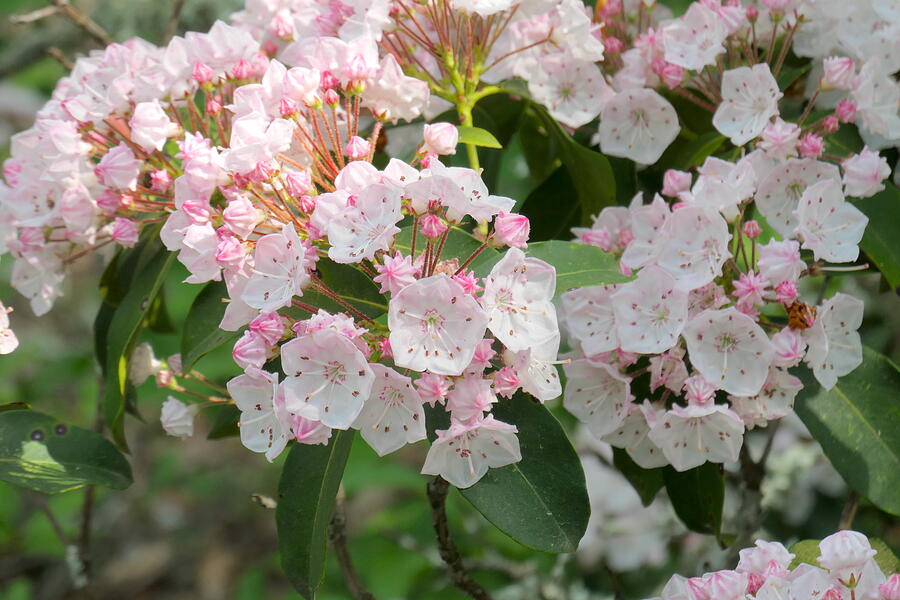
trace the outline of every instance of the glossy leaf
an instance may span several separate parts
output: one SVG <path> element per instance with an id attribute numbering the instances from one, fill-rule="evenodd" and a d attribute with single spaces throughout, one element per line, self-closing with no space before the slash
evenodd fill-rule
<path id="1" fill-rule="evenodd" d="M 0 479 L 24 488 L 48 494 L 55 494 L 78 489 L 88 485 L 101 485 L 118 489 L 128 488 L 132 481 L 130 465 L 120 451 L 107 439 L 93 431 L 65 424 L 53 416 L 28 410 L 12 410 L 0 412 Z"/>
<path id="2" fill-rule="evenodd" d="M 613 464 L 629 482 L 638 494 L 644 506 L 649 506 L 656 497 L 659 491 L 664 487 L 663 468 L 643 469 L 635 463 L 624 449 L 613 447 Z"/>
<path id="3" fill-rule="evenodd" d="M 212 440 L 235 436 L 239 435 L 239 428 L 238 423 L 240 419 L 241 412 L 235 405 L 227 404 L 216 404 L 205 409 L 204 413 L 212 420 L 212 424 L 206 438 Z"/>
<path id="4" fill-rule="evenodd" d="M 497 469 L 492 469 L 476 484 L 459 492 L 499 529 L 523 545 L 542 551 L 558 553 L 574 551 L 585 531 L 590 513 L 590 507 L 581 463 L 561 426 L 545 406 L 525 395 L 521 394 L 496 404 L 492 412 L 497 419 L 517 426 L 522 458 L 518 463 Z"/>
<path id="5" fill-rule="evenodd" d="M 530 239 L 536 242 L 562 238 L 571 239 L 571 228 L 579 225 L 581 216 L 576 192 L 568 171 L 563 167 L 559 167 L 544 181 L 527 196 L 519 212 L 530 219 Z"/>
<path id="6" fill-rule="evenodd" d="M 707 132 L 689 143 L 685 148 L 681 158 L 677 165 L 678 170 L 686 170 L 695 167 L 701 166 L 708 157 L 713 154 L 726 142 L 727 138 L 715 132 Z"/>
<path id="7" fill-rule="evenodd" d="M 332 515 L 336 496 L 353 441 L 354 431 L 341 431 L 335 430 L 327 446 L 293 444 L 284 464 L 278 489 L 278 502 L 276 513 L 279 549 L 282 567 L 294 587 L 308 600 L 312 600 L 323 576 L 325 566 L 327 531 Z"/>
<path id="8" fill-rule="evenodd" d="M 795 400 L 795 409 L 832 464 L 850 486 L 880 508 L 895 515 L 900 515 L 900 441 L 900 404 L 897 400 L 900 387 L 900 372 L 895 364 L 886 357 L 864 346 L 862 365 L 849 374 L 841 378 L 831 390 L 824 390 L 818 383 L 809 369 L 803 368 L 797 374 L 805 384 Z"/>
<path id="9" fill-rule="evenodd" d="M 892 288 L 900 288 L 900 245 L 897 238 L 897 225 L 900 221 L 900 189 L 888 182 L 885 190 L 869 198 L 858 200 L 853 203 L 870 219 L 860 244 L 862 249 L 882 274 Z"/>
<path id="10" fill-rule="evenodd" d="M 501 143 L 496 138 L 492 133 L 479 127 L 465 126 L 458 126 L 459 137 L 458 144 L 470 144 L 483 147 L 499 149 L 503 147 Z"/>
<path id="11" fill-rule="evenodd" d="M 721 529 L 724 501 L 724 479 L 720 464 L 708 462 L 700 466 L 683 472 L 677 472 L 673 467 L 667 467 L 662 471 L 667 493 L 674 509 L 679 518 L 689 529 L 701 533 L 718 535 Z"/>
<path id="12" fill-rule="evenodd" d="M 224 344 L 236 339 L 239 334 L 235 332 L 224 331 L 218 328 L 227 306 L 224 300 L 228 298 L 227 288 L 223 281 L 207 283 L 193 301 L 184 324 L 181 341 L 182 368 L 185 372 L 189 372 L 200 358 Z"/>

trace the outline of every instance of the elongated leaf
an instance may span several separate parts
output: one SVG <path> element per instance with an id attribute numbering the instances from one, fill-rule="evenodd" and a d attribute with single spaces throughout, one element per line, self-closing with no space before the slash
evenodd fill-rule
<path id="1" fill-rule="evenodd" d="M 643 469 L 633 461 L 625 450 L 618 448 L 613 448 L 613 464 L 629 482 L 638 494 L 644 506 L 649 506 L 664 486 L 663 468 Z"/>
<path id="2" fill-rule="evenodd" d="M 663 472 L 666 489 L 676 514 L 689 529 L 701 533 L 719 535 L 721 527 L 724 501 L 724 479 L 720 465 L 713 463 L 706 463 L 703 465 L 680 473 L 671 467 L 666 467 Z"/>
<path id="3" fill-rule="evenodd" d="M 294 444 L 291 448 L 284 464 L 279 484 L 276 517 L 282 568 L 293 585 L 307 600 L 312 600 L 323 576 L 325 563 L 327 530 L 333 511 L 336 496 L 352 444 L 354 430 L 344 431 L 335 431 L 327 446 Z"/>
<path id="4" fill-rule="evenodd" d="M 870 538 L 869 540 L 872 547 L 877 553 L 874 558 L 884 574 L 900 573 L 900 559 L 895 555 L 891 549 L 882 539 L 876 538 Z"/>
<path id="5" fill-rule="evenodd" d="M 93 484 L 122 489 L 128 487 L 132 481 L 130 465 L 122 454 L 110 441 L 93 431 L 66 424 L 52 416 L 28 410 L 12 410 L 0 412 L 0 479 L 21 487 L 48 494 L 62 493 Z"/>
<path id="6" fill-rule="evenodd" d="M 492 133 L 484 129 L 478 127 L 464 126 L 458 126 L 459 137 L 458 144 L 470 144 L 483 147 L 499 149 L 503 147 Z"/>
<path id="7" fill-rule="evenodd" d="M 869 217 L 869 221 L 860 246 L 882 274 L 893 289 L 900 287 L 900 245 L 897 238 L 897 226 L 900 221 L 900 189 L 890 183 L 886 183 L 886 189 L 870 198 L 855 201 L 856 206 Z"/>
<path id="8" fill-rule="evenodd" d="M 239 333 L 220 330 L 219 325 L 228 305 L 222 300 L 228 297 L 227 288 L 223 281 L 209 283 L 199 292 L 191 306 L 183 328 L 181 343 L 182 367 L 185 372 L 189 372 L 200 358 L 224 344 L 235 339 Z"/>
<path id="9" fill-rule="evenodd" d="M 812 68 L 812 63 L 808 63 L 799 67 L 788 67 L 783 69 L 776 78 L 779 89 L 783 91 L 787 89 L 805 75 Z"/>
<path id="10" fill-rule="evenodd" d="M 124 434 L 124 424 L 127 360 L 142 325 L 174 259 L 174 253 L 169 253 L 157 237 L 148 237 L 135 249 L 140 248 L 140 255 L 134 277 L 126 294 L 112 316 L 107 331 L 105 380 L 103 410 L 105 422 L 112 432 L 115 442 L 123 449 L 128 449 Z"/>
<path id="11" fill-rule="evenodd" d="M 562 427 L 544 406 L 522 393 L 495 406 L 493 413 L 498 420 L 517 425 L 522 461 L 499 469 L 492 469 L 476 484 L 459 492 L 499 529 L 523 545 L 542 551 L 558 553 L 574 551 L 586 529 L 590 511 L 583 470 L 581 464 Z"/>
<path id="12" fill-rule="evenodd" d="M 688 144 L 683 155 L 683 159 L 678 165 L 679 170 L 684 170 L 702 165 L 706 158 L 714 153 L 725 143 L 727 138 L 715 132 L 707 132 Z"/>
<path id="13" fill-rule="evenodd" d="M 219 404 L 208 407 L 204 411 L 207 416 L 212 418 L 212 424 L 206 439 L 214 440 L 239 435 L 239 428 L 238 423 L 240 419 L 241 412 L 236 406 L 228 404 Z"/>
<path id="14" fill-rule="evenodd" d="M 580 208 L 574 186 L 567 170 L 563 167 L 559 167 L 542 183 L 529 194 L 521 208 L 520 213 L 528 217 L 530 222 L 530 239 L 535 242 L 559 238 L 571 239 L 571 228 L 580 225 Z"/>
<path id="15" fill-rule="evenodd" d="M 795 410 L 816 440 L 820 443 L 825 454 L 850 487 L 856 490 L 881 509 L 900 516 L 900 441 L 900 403 L 897 398 L 900 387 L 900 372 L 895 364 L 886 357 L 864 346 L 862 366 L 838 380 L 834 388 L 825 391 L 818 383 L 810 370 L 803 368 L 797 373 L 805 385 L 795 400 Z"/>

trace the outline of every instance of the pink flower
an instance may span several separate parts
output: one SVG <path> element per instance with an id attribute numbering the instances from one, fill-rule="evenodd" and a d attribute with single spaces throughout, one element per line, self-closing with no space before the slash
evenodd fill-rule
<path id="1" fill-rule="evenodd" d="M 148 153 L 154 150 L 162 150 L 167 139 L 178 134 L 181 128 L 168 117 L 157 99 L 150 102 L 144 102 L 137 104 L 129 124 L 133 141 Z"/>
<path id="2" fill-rule="evenodd" d="M 519 214 L 500 211 L 494 221 L 494 231 L 499 241 L 511 247 L 520 248 L 526 248 L 530 230 L 530 223 L 527 217 Z"/>
<path id="3" fill-rule="evenodd" d="M 433 407 L 437 403 L 441 403 L 447 395 L 451 385 L 448 379 L 440 375 L 432 373 L 424 373 L 419 379 L 415 381 L 415 385 L 420 396 L 424 402 L 428 402 Z"/>
<path id="4" fill-rule="evenodd" d="M 786 122 L 779 118 L 777 118 L 774 123 L 767 125 L 763 130 L 761 135 L 762 141 L 757 145 L 761 148 L 771 157 L 779 159 L 784 159 L 796 153 L 800 130 L 796 124 Z"/>
<path id="5" fill-rule="evenodd" d="M 229 201 L 223 212 L 223 217 L 224 225 L 234 234 L 243 239 L 248 238 L 258 223 L 262 221 L 263 217 L 249 198 L 243 195 L 237 195 Z"/>
<path id="6" fill-rule="evenodd" d="M 739 279 L 734 282 L 735 289 L 733 294 L 738 300 L 738 305 L 751 306 L 760 305 L 764 303 L 765 289 L 770 284 L 762 275 L 751 270 L 750 272 L 741 274 Z"/>
<path id="7" fill-rule="evenodd" d="M 479 284 L 479 278 L 476 277 L 474 271 L 469 271 L 454 275 L 452 279 L 461 285 L 466 293 L 475 296 L 483 289 Z"/>
<path id="8" fill-rule="evenodd" d="M 838 131 L 840 127 L 840 122 L 837 116 L 833 115 L 829 115 L 822 120 L 822 126 L 824 131 L 832 133 Z"/>
<path id="9" fill-rule="evenodd" d="M 207 100 L 205 109 L 208 114 L 212 116 L 218 115 L 223 109 L 220 96 L 216 96 Z"/>
<path id="10" fill-rule="evenodd" d="M 603 43 L 605 52 L 609 54 L 618 54 L 623 51 L 625 46 L 623 42 L 619 38 L 612 36 L 604 38 Z"/>
<path id="11" fill-rule="evenodd" d="M 211 81 L 215 73 L 209 66 L 202 62 L 199 61 L 194 63 L 192 71 L 191 79 L 202 85 Z"/>
<path id="12" fill-rule="evenodd" d="M 416 275 L 419 269 L 413 265 L 412 260 L 410 256 L 403 256 L 398 250 L 392 258 L 390 255 L 385 254 L 382 260 L 382 264 L 376 264 L 375 267 L 379 274 L 372 279 L 381 285 L 380 293 L 388 293 L 395 294 L 416 280 Z"/>
<path id="13" fill-rule="evenodd" d="M 686 379 L 684 383 L 685 397 L 689 403 L 701 405 L 708 403 L 714 399 L 717 388 L 706 380 L 702 375 L 696 375 Z"/>
<path id="14" fill-rule="evenodd" d="M 842 162 L 844 191 L 845 195 L 862 198 L 869 197 L 883 190 L 886 186 L 881 182 L 891 174 L 891 169 L 886 159 L 877 152 L 865 148 L 858 154 L 852 155 Z"/>
<path id="15" fill-rule="evenodd" d="M 172 182 L 172 178 L 168 171 L 164 169 L 160 169 L 151 173 L 150 178 L 151 190 L 158 193 L 163 193 L 168 189 Z"/>
<path id="16" fill-rule="evenodd" d="M 833 576 L 848 583 L 853 575 L 857 582 L 864 566 L 877 552 L 872 548 L 866 536 L 856 531 L 844 530 L 831 535 L 822 540 L 819 545 L 821 554 L 817 559 L 820 565 L 830 571 Z"/>
<path id="17" fill-rule="evenodd" d="M 797 241 L 791 240 L 780 241 L 772 240 L 770 242 L 759 247 L 758 269 L 762 276 L 775 286 L 785 281 L 795 281 L 807 266 L 800 256 L 800 245 Z"/>
<path id="18" fill-rule="evenodd" d="M 773 364 L 782 367 L 789 367 L 796 366 L 804 356 L 807 345 L 802 336 L 799 332 L 793 330 L 789 327 L 786 327 L 771 337 L 771 341 L 774 349 L 774 355 Z"/>
<path id="19" fill-rule="evenodd" d="M 459 136 L 458 129 L 451 123 L 443 123 L 425 124 L 423 133 L 424 141 L 423 150 L 427 153 L 433 153 L 439 155 L 446 155 L 455 154 Z"/>
<path id="20" fill-rule="evenodd" d="M 521 385 L 520 381 L 513 365 L 503 367 L 494 374 L 493 385 L 496 393 L 506 398 L 511 398 Z"/>
<path id="21" fill-rule="evenodd" d="M 283 176 L 288 193 L 295 198 L 301 198 L 307 194 L 312 188 L 312 183 L 310 174 L 306 171 L 291 171 Z M 311 212 L 311 209 L 307 210 L 307 208 L 303 207 L 304 212 Z"/>
<path id="22" fill-rule="evenodd" d="M 276 313 L 270 312 L 268 313 L 262 313 L 249 323 L 249 329 L 264 339 L 267 344 L 274 346 L 283 336 L 285 327 L 281 317 Z"/>
<path id="23" fill-rule="evenodd" d="M 483 340 L 477 345 L 470 368 L 479 368 L 483 369 L 489 366 L 492 359 L 496 356 L 496 352 L 492 348 L 493 339 L 488 338 Z"/>
<path id="24" fill-rule="evenodd" d="M 821 136 L 811 133 L 801 137 L 798 149 L 801 156 L 805 158 L 818 158 L 824 151 L 824 141 Z"/>
<path id="25" fill-rule="evenodd" d="M 136 223 L 129 219 L 118 217 L 114 221 L 111 236 L 116 242 L 125 247 L 131 248 L 138 242 L 138 228 Z"/>
<path id="26" fill-rule="evenodd" d="M 775 299 L 786 307 L 792 305 L 799 295 L 799 289 L 796 282 L 791 280 L 787 280 L 781 282 L 775 286 L 776 295 Z"/>
<path id="27" fill-rule="evenodd" d="M 231 71 L 231 75 L 234 79 L 241 80 L 246 80 L 251 78 L 254 73 L 254 65 L 249 61 L 242 58 L 234 66 Z"/>
<path id="28" fill-rule="evenodd" d="M 260 335 L 255 332 L 247 330 L 243 335 L 235 344 L 233 348 L 232 355 L 235 362 L 242 368 L 246 370 L 252 367 L 261 368 L 266 361 L 267 357 L 267 345 L 265 339 Z"/>
<path id="29" fill-rule="evenodd" d="M 881 594 L 882 600 L 900 600 L 900 574 L 894 573 L 888 578 L 886 582 L 879 585 L 878 589 Z"/>
<path id="30" fill-rule="evenodd" d="M 432 214 L 428 214 L 420 218 L 420 230 L 423 235 L 432 240 L 436 239 L 442 235 L 449 227 L 437 216 Z"/>
<path id="31" fill-rule="evenodd" d="M 670 197 L 676 197 L 680 194 L 689 190 L 691 186 L 692 177 L 690 173 L 673 169 L 670 169 L 665 172 L 663 183 L 663 194 Z"/>
<path id="32" fill-rule="evenodd" d="M 823 60 L 823 69 L 824 73 L 821 82 L 822 89 L 829 90 L 849 90 L 852 86 L 855 75 L 855 69 L 853 59 L 846 57 L 828 57 Z"/>
<path id="33" fill-rule="evenodd" d="M 371 146 L 368 141 L 358 136 L 353 136 L 346 146 L 344 147 L 343 151 L 345 155 L 354 160 L 362 159 L 368 156 Z"/>
<path id="34" fill-rule="evenodd" d="M 834 116 L 841 122 L 846 123 L 852 123 L 855 119 L 857 111 L 857 107 L 856 104 L 849 100 L 845 100 L 840 101 L 835 110 Z"/>
<path id="35" fill-rule="evenodd" d="M 744 223 L 742 230 L 744 235 L 750 239 L 754 239 L 758 238 L 762 231 L 762 230 L 757 221 L 753 220 L 749 220 Z"/>
<path id="36" fill-rule="evenodd" d="M 298 114 L 300 106 L 298 102 L 289 96 L 283 96 L 279 102 L 278 109 L 279 113 L 282 118 L 289 118 Z"/>
<path id="37" fill-rule="evenodd" d="M 453 388 L 447 396 L 447 408 L 451 413 L 451 417 L 462 422 L 466 422 L 472 419 L 482 417 L 484 412 L 489 411 L 491 407 L 497 400 L 491 386 L 491 381 L 483 378 L 481 374 L 468 374 L 456 381 Z"/>
<path id="38" fill-rule="evenodd" d="M 111 149 L 101 160 L 95 170 L 96 175 L 105 186 L 122 190 L 136 190 L 138 177 L 142 164 L 134 155 L 130 148 L 123 143 Z"/>

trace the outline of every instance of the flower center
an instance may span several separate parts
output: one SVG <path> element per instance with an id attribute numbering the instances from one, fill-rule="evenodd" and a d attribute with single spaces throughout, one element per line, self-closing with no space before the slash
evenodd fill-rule
<path id="1" fill-rule="evenodd" d="M 323 366 L 323 376 L 331 383 L 340 383 L 346 380 L 347 375 L 344 365 L 336 361 L 331 361 Z"/>

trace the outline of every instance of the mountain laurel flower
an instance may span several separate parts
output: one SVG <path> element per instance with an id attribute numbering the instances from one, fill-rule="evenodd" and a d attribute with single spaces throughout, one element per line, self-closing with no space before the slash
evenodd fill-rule
<path id="1" fill-rule="evenodd" d="M 690 190 L 692 179 L 691 173 L 683 171 L 679 171 L 674 169 L 668 169 L 664 174 L 662 194 L 669 197 L 677 197 L 681 194 Z"/>
<path id="2" fill-rule="evenodd" d="M 843 174 L 844 193 L 848 196 L 862 198 L 869 197 L 885 189 L 885 185 L 881 182 L 891 175 L 891 169 L 885 157 L 881 156 L 876 152 L 865 146 L 860 153 L 852 155 L 841 163 Z"/>
<path id="3" fill-rule="evenodd" d="M 151 190 L 157 193 L 163 193 L 167 191 L 172 183 L 173 179 L 166 169 L 160 169 L 150 173 L 150 178 Z"/>
<path id="4" fill-rule="evenodd" d="M 515 392 L 519 389 L 521 385 L 515 369 L 512 365 L 508 365 L 497 371 L 494 376 L 493 383 L 494 391 L 499 395 L 505 398 L 511 398 Z"/>
<path id="5" fill-rule="evenodd" d="M 273 346 L 281 339 L 285 332 L 285 326 L 281 317 L 276 313 L 268 312 L 270 313 L 262 313 L 251 321 L 248 326 L 249 330 L 260 336 L 269 346 Z"/>
<path id="6" fill-rule="evenodd" d="M 529 220 L 526 216 L 514 213 L 508 213 L 501 210 L 494 220 L 494 232 L 498 240 L 502 243 L 511 247 L 520 248 L 526 248 L 530 230 L 530 224 Z"/>
<path id="7" fill-rule="evenodd" d="M 810 158 L 814 159 L 818 158 L 823 154 L 825 147 L 824 141 L 822 137 L 812 133 L 809 133 L 801 138 L 798 148 L 800 156 L 804 158 Z"/>
<path id="8" fill-rule="evenodd" d="M 423 215 L 419 220 L 419 224 L 421 232 L 427 239 L 435 240 L 441 236 L 448 228 L 441 218 L 432 214 Z"/>
<path id="9" fill-rule="evenodd" d="M 757 239 L 762 232 L 762 230 L 758 222 L 754 220 L 750 220 L 745 222 L 742 228 L 742 232 L 746 237 L 750 239 Z"/>
<path id="10" fill-rule="evenodd" d="M 900 573 L 894 573 L 888 577 L 885 583 L 880 584 L 878 588 L 879 591 L 883 600 L 900 600 Z"/>
<path id="11" fill-rule="evenodd" d="M 260 335 L 252 330 L 248 330 L 235 342 L 232 352 L 232 356 L 236 364 L 246 370 L 250 368 L 261 368 L 267 360 L 268 349 L 268 345 L 265 339 Z"/>
<path id="12" fill-rule="evenodd" d="M 852 88 L 854 79 L 856 74 L 854 62 L 850 57 L 827 57 L 823 61 L 823 74 L 820 86 L 825 90 L 848 90 Z"/>
<path id="13" fill-rule="evenodd" d="M 798 221 L 797 232 L 803 239 L 803 248 L 812 250 L 816 259 L 834 262 L 851 262 L 856 260 L 859 254 L 859 245 L 869 219 L 860 210 L 850 203 L 845 201 L 840 182 L 832 179 L 828 179 L 808 187 L 801 196 L 795 215 Z"/>
<path id="14" fill-rule="evenodd" d="M 451 386 L 450 382 L 446 377 L 432 373 L 426 372 L 414 382 L 418 392 L 423 401 L 428 403 L 433 407 L 437 404 L 442 403 L 447 396 Z"/>
<path id="15" fill-rule="evenodd" d="M 423 134 L 424 142 L 422 150 L 426 153 L 433 153 L 439 155 L 451 155 L 456 153 L 456 148 L 459 138 L 459 132 L 456 126 L 450 123 L 440 122 L 442 123 L 425 124 Z"/>
<path id="16" fill-rule="evenodd" d="M 129 122 L 132 140 L 145 151 L 149 152 L 162 150 L 167 139 L 179 133 L 180 127 L 170 119 L 157 99 L 150 102 L 141 102 L 135 107 L 132 118 Z"/>
<path id="17" fill-rule="evenodd" d="M 838 131 L 840 128 L 840 122 L 839 117 L 834 114 L 825 117 L 822 121 L 822 127 L 825 132 L 832 133 Z"/>
<path id="18" fill-rule="evenodd" d="M 425 418 L 422 399 L 413 386 L 410 378 L 403 375 L 388 367 L 378 364 L 372 364 L 371 368 L 375 376 L 370 397 L 366 401 L 353 423 L 353 427 L 359 430 L 362 437 L 376 452 L 379 456 L 384 456 L 406 445 L 426 438 Z"/>
<path id="19" fill-rule="evenodd" d="M 855 121 L 857 111 L 857 107 L 854 102 L 845 99 L 840 101 L 835 109 L 834 116 L 842 123 L 851 123 Z M 833 131 L 837 129 L 835 128 L 834 130 L 826 129 L 828 131 Z"/>
<path id="20" fill-rule="evenodd" d="M 13 309 L 5 307 L 0 301 L 0 355 L 4 355 L 12 353 L 18 347 L 19 343 L 17 336 L 10 328 L 9 313 Z"/>
<path id="21" fill-rule="evenodd" d="M 737 303 L 753 306 L 764 304 L 766 294 L 765 290 L 769 286 L 769 282 L 760 274 L 753 271 L 741 274 L 738 280 L 734 281 L 734 290 L 733 294 L 737 299 Z"/>
<path id="22" fill-rule="evenodd" d="M 300 198 L 306 195 L 313 188 L 310 173 L 306 171 L 291 171 L 284 175 L 284 181 L 288 192 L 295 198 Z M 303 207 L 305 212 L 312 212 L 305 207 Z"/>
<path id="23" fill-rule="evenodd" d="M 398 250 L 393 257 L 387 254 L 383 255 L 381 264 L 375 264 L 374 267 L 379 274 L 373 278 L 374 283 L 381 284 L 380 293 L 387 293 L 396 294 L 408 285 L 416 281 L 416 276 L 419 270 L 413 263 L 410 256 L 403 256 Z"/>
<path id="24" fill-rule="evenodd" d="M 491 414 L 483 418 L 464 423 L 452 420 L 449 429 L 436 431 L 437 438 L 430 448 L 421 472 L 430 475 L 440 475 L 451 484 L 461 489 L 468 488 L 478 481 L 490 468 L 497 468 L 520 461 L 521 454 L 515 426 L 496 420 Z"/>
<path id="25" fill-rule="evenodd" d="M 111 238 L 123 247 L 132 248 L 138 241 L 139 233 L 137 224 L 133 220 L 121 217 L 117 217 L 114 221 L 111 233 Z"/>
<path id="26" fill-rule="evenodd" d="M 789 327 L 785 327 L 780 331 L 773 335 L 770 340 L 774 349 L 773 364 L 780 367 L 789 367 L 796 366 L 803 359 L 807 345 L 799 331 L 794 330 Z"/>
<path id="27" fill-rule="evenodd" d="M 249 198 L 243 195 L 238 195 L 230 200 L 222 213 L 224 223 L 227 228 L 237 236 L 243 239 L 247 239 L 251 234 L 259 223 L 264 219 L 265 215 L 260 212 Z"/>
<path id="28" fill-rule="evenodd" d="M 799 139 L 800 129 L 796 124 L 786 122 L 779 118 L 776 118 L 775 122 L 767 125 L 763 130 L 761 134 L 761 140 L 757 146 L 764 150 L 768 156 L 780 160 L 784 160 L 789 156 L 796 155 Z"/>
<path id="29" fill-rule="evenodd" d="M 175 437 L 183 438 L 192 437 L 194 428 L 194 417 L 197 411 L 197 405 L 193 405 L 189 406 L 178 400 L 172 396 L 168 396 L 167 400 L 163 403 L 160 418 L 161 425 L 168 435 Z"/>
<path id="30" fill-rule="evenodd" d="M 799 295 L 799 289 L 797 283 L 792 280 L 785 280 L 775 286 L 775 300 L 779 302 L 786 307 L 791 306 L 797 299 Z"/>
<path id="31" fill-rule="evenodd" d="M 121 190 L 136 190 L 137 182 L 141 167 L 141 163 L 126 144 L 121 143 L 108 151 L 103 157 L 95 170 L 97 176 L 103 184 L 109 187 Z"/>
<path id="32" fill-rule="evenodd" d="M 778 115 L 778 101 L 782 95 L 767 63 L 761 63 L 750 67 L 741 67 L 726 71 L 722 79 L 722 93 L 723 101 L 716 110 L 713 119 L 713 125 L 721 133 L 730 139 L 737 146 L 745 144 L 763 132 L 772 117 Z"/>
<path id="33" fill-rule="evenodd" d="M 210 82 L 215 75 L 215 71 L 209 66 L 203 62 L 198 61 L 193 64 L 191 79 L 197 83 L 202 85 Z"/>
<path id="34" fill-rule="evenodd" d="M 821 566 L 827 569 L 838 579 L 848 582 L 852 573 L 856 575 L 855 579 L 859 581 L 862 570 L 865 565 L 876 553 L 866 536 L 858 532 L 850 530 L 843 530 L 824 538 L 820 543 L 819 548 L 821 553 L 817 560 Z"/>
<path id="35" fill-rule="evenodd" d="M 371 149 L 371 146 L 368 141 L 358 136 L 353 136 L 343 149 L 344 154 L 354 160 L 364 159 L 369 153 Z"/>

